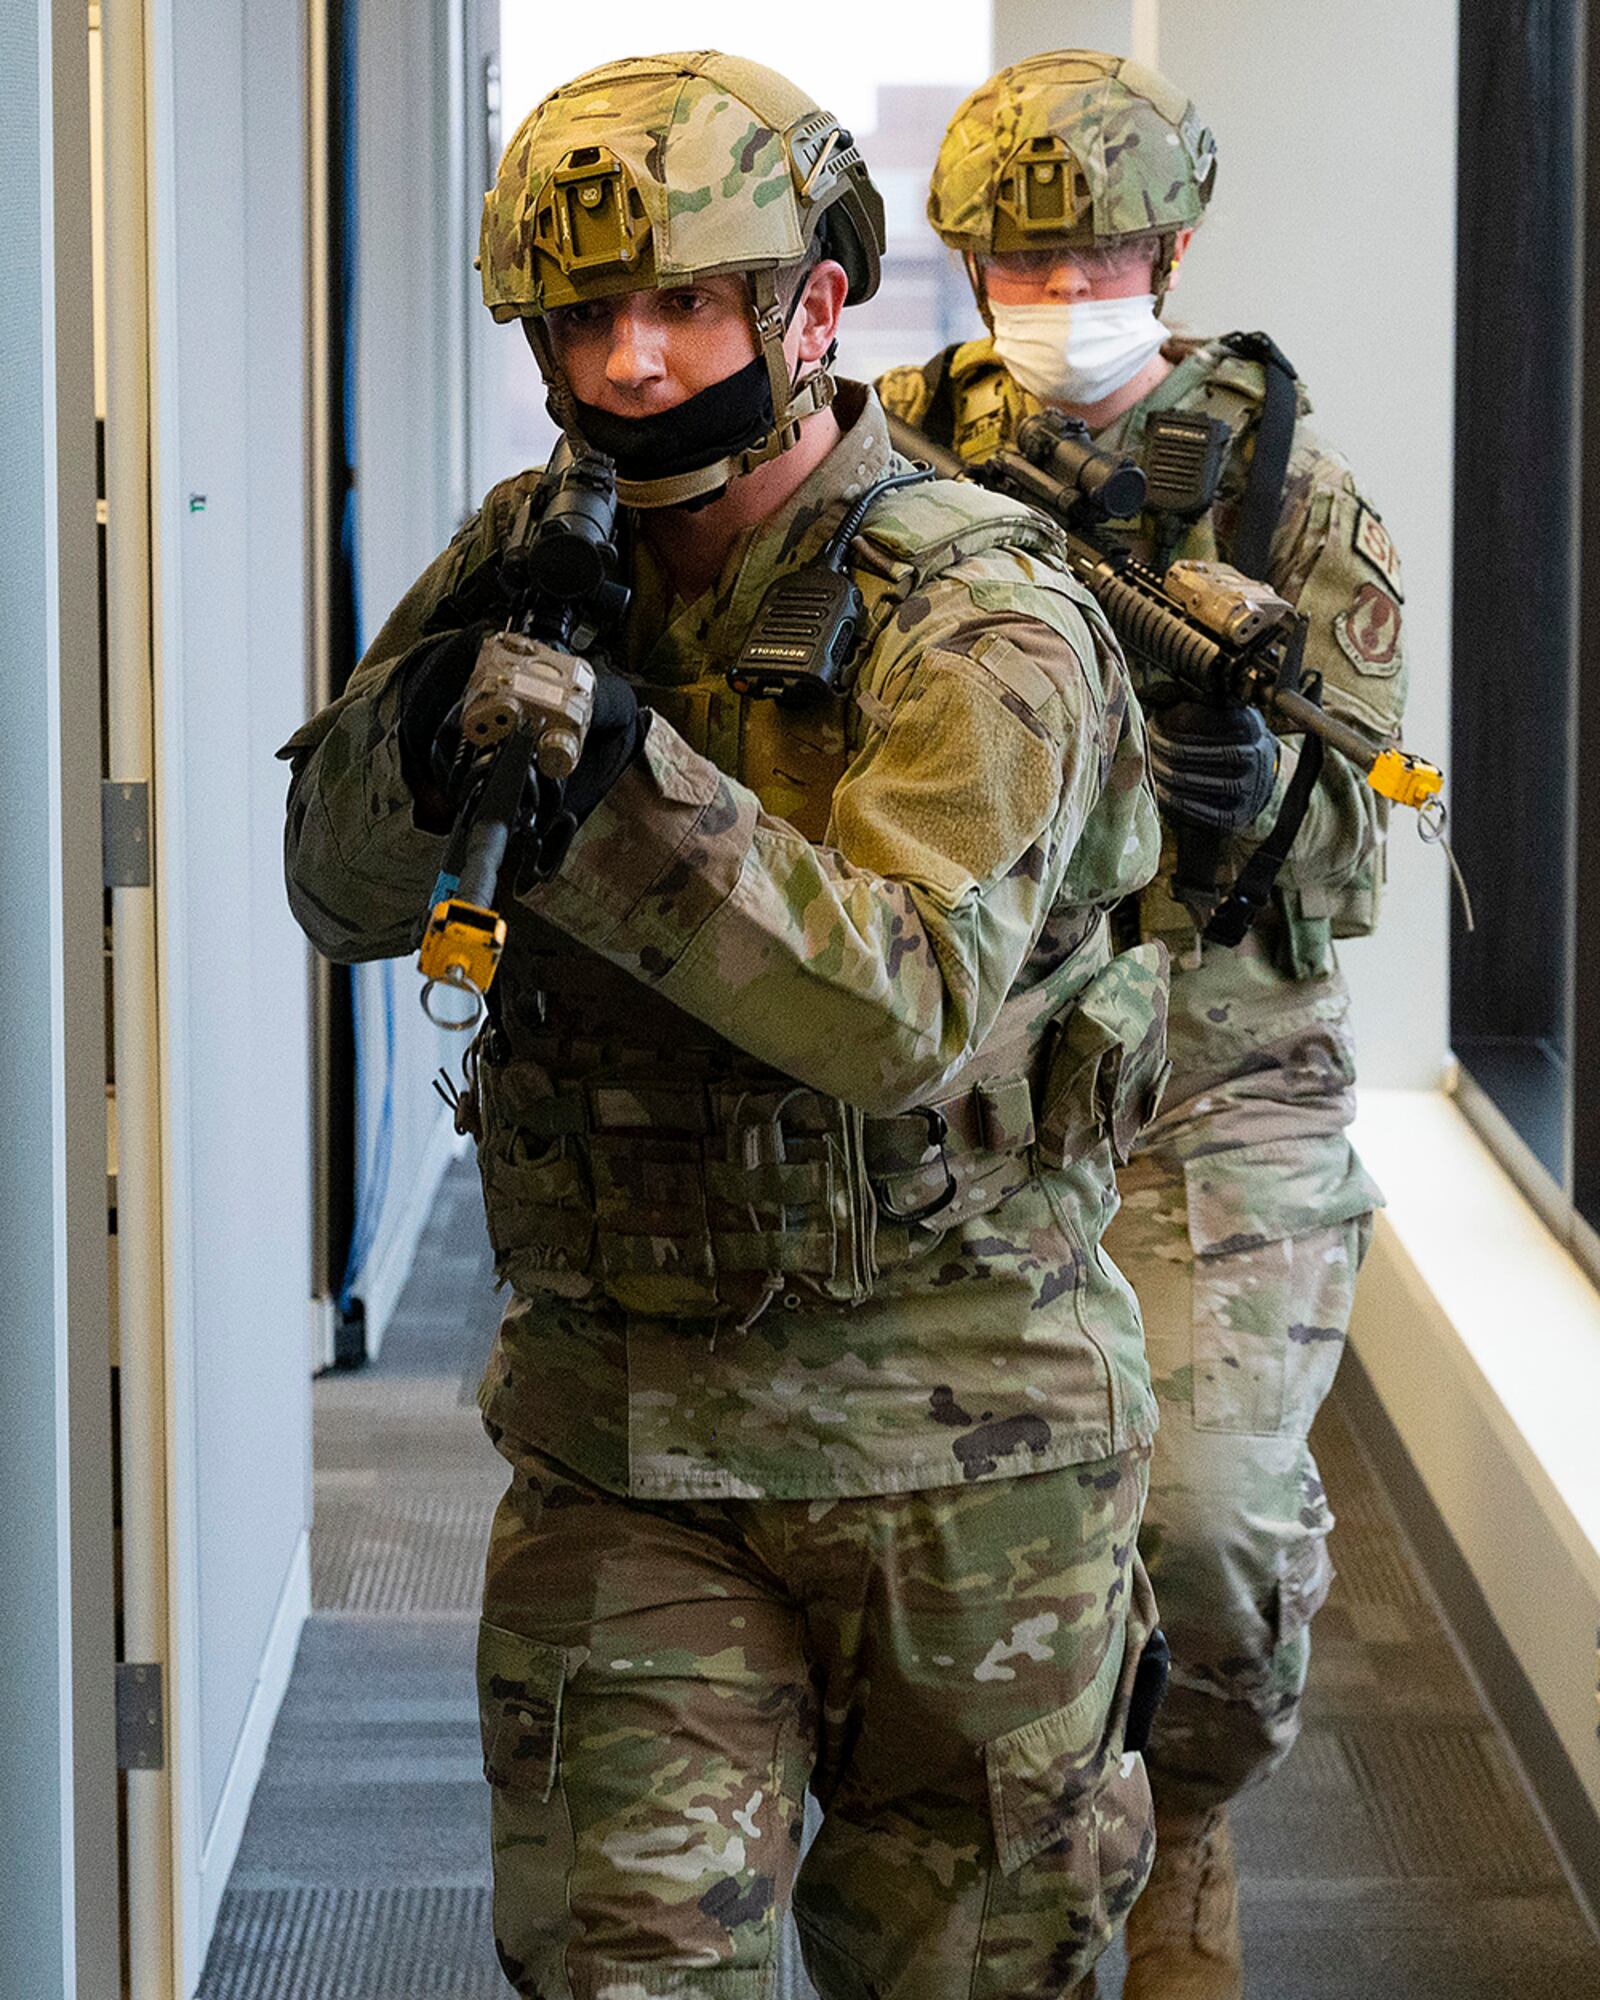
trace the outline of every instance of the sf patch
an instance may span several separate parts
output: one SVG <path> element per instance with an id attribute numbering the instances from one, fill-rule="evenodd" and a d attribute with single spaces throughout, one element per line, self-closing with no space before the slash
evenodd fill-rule
<path id="1" fill-rule="evenodd" d="M 1403 602 L 1399 557 L 1393 541 L 1378 515 L 1362 502 L 1357 509 L 1352 539 L 1353 551 L 1360 556 L 1378 573 L 1395 599 Z"/>
<path id="2" fill-rule="evenodd" d="M 1351 605 L 1333 619 L 1334 633 L 1339 646 L 1360 673 L 1377 676 L 1391 676 L 1398 670 L 1401 615 L 1396 599 L 1376 584 L 1362 583 Z"/>

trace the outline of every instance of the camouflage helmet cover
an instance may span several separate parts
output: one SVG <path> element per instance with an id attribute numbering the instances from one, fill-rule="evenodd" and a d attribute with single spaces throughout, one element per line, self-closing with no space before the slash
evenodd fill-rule
<path id="1" fill-rule="evenodd" d="M 932 177 L 927 210 L 930 223 L 946 244 L 975 256 L 1045 247 L 1102 248 L 1130 238 L 1170 236 L 1199 222 L 1212 193 L 1216 145 L 1187 97 L 1157 73 L 1131 60 L 1085 49 L 1040 54 L 1004 69 L 971 94 L 956 111 L 945 134 Z"/>
<path id="2" fill-rule="evenodd" d="M 848 303 L 859 303 L 876 291 L 883 240 L 883 205 L 850 134 L 787 79 L 763 65 L 709 51 L 622 60 L 592 70 L 546 97 L 525 120 L 505 151 L 494 188 L 485 196 L 480 259 L 485 301 L 497 321 L 539 315 L 580 301 L 673 284 L 719 272 L 771 273 L 802 260 L 821 227 L 827 254 L 842 264 L 850 280 Z"/>

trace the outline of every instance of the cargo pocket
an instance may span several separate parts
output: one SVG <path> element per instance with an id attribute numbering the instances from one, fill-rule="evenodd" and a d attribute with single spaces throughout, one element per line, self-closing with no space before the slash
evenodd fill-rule
<path id="1" fill-rule="evenodd" d="M 1274 1612 L 1274 1642 L 1276 1650 L 1295 1643 L 1327 1599 L 1335 1574 L 1323 1528 L 1291 1546 L 1285 1553 L 1275 1591 Z"/>
<path id="2" fill-rule="evenodd" d="M 1166 948 L 1158 942 L 1147 942 L 1115 956 L 1072 1001 L 1051 1046 L 1041 1098 L 1037 1140 L 1040 1157 L 1048 1167 L 1067 1166 L 1082 1158 L 1102 1137 L 1109 1140 L 1117 1164 L 1126 1164 L 1141 1132 L 1154 1116 L 1171 1067 L 1166 1058 L 1168 967 Z"/>
<path id="3" fill-rule="evenodd" d="M 1193 1253 L 1192 1314 L 1194 1422 L 1199 1430 L 1261 1435 L 1305 1435 L 1332 1381 L 1343 1346 L 1363 1240 L 1360 1219 L 1382 1200 L 1341 1132 L 1229 1149 L 1190 1158 L 1184 1168 L 1188 1230 Z"/>
<path id="4" fill-rule="evenodd" d="M 1127 1647 L 1127 1625 L 1121 1626 L 1093 1680 L 1071 1703 L 988 1742 L 984 1750 L 992 1822 L 1001 1873 L 1013 1875 L 1043 1849 L 1069 1836 L 1081 1815 L 1084 1796 L 1101 1777 L 1108 1752 L 1108 1723 Z"/>
<path id="5" fill-rule="evenodd" d="M 1123 1737 L 1145 1629 L 1138 1618 L 1120 1628 L 1092 1682 L 1071 1703 L 987 1743 L 984 1754 L 997 1863 L 989 1881 L 972 2000 L 1007 2000 L 1016 1993 L 1058 1989 L 1064 1960 L 1085 1970 L 1125 1918 L 1147 1877 L 1153 1853 L 1153 1820 L 1149 1785 L 1142 1757 L 1122 1752 Z"/>
<path id="6" fill-rule="evenodd" d="M 543 1803 L 551 1798 L 557 1770 L 565 1662 L 560 1650 L 483 1620 L 479 1628 L 477 1667 L 484 1774 L 491 1786 L 516 1792 Z"/>

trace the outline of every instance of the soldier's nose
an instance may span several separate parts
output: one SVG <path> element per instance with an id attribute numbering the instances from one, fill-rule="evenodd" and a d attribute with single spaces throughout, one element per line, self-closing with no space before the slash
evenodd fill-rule
<path id="1" fill-rule="evenodd" d="M 1089 297 L 1092 289 L 1090 280 L 1085 272 L 1073 262 L 1064 262 L 1053 265 L 1047 284 L 1047 294 L 1052 303 L 1075 303 Z"/>
<path id="2" fill-rule="evenodd" d="M 634 311 L 620 311 L 613 318 L 606 372 L 608 382 L 619 388 L 637 388 L 662 379 L 666 372 L 663 345 L 659 330 Z"/>

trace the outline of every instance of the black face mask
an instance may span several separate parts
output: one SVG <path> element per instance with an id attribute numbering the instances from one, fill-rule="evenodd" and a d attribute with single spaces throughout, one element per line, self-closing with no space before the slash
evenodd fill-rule
<path id="1" fill-rule="evenodd" d="M 771 384 L 764 355 L 758 355 L 741 369 L 665 411 L 637 417 L 622 417 L 575 399 L 575 408 L 584 441 L 611 457 L 621 478 L 640 481 L 667 478 L 699 470 L 753 446 L 772 429 L 774 418 Z"/>

